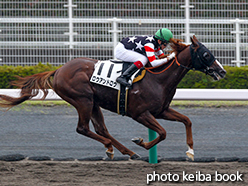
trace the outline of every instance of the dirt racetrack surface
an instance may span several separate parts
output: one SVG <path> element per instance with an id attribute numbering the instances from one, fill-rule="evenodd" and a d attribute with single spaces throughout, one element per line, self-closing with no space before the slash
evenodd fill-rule
<path id="1" fill-rule="evenodd" d="M 152 185 L 212 185 L 224 186 L 229 185 L 248 185 L 247 128 L 247 107 L 243 108 L 178 108 L 179 111 L 189 116 L 194 124 L 193 132 L 194 136 L 195 162 L 187 161 L 185 155 L 185 130 L 182 125 L 176 125 L 167 121 L 160 121 L 168 132 L 167 139 L 162 143 L 158 145 L 158 157 L 163 160 L 157 164 L 149 164 L 145 159 L 132 161 L 126 156 L 120 155 L 117 150 L 115 155 L 116 161 L 102 160 L 105 150 L 103 146 L 97 142 L 76 134 L 75 129 L 75 125 L 77 122 L 77 115 L 73 108 L 61 107 L 50 107 L 19 109 L 10 111 L 5 113 L 0 117 L 1 121 L 0 162 L 0 186 L 103 186 L 107 185 L 116 186 L 135 186 Z M 127 117 L 122 117 L 120 120 L 117 115 L 105 111 L 105 120 L 111 133 L 142 157 L 146 158 L 148 152 L 134 144 L 132 145 L 131 138 L 137 136 L 147 137 L 147 129 L 136 124 Z"/>
<path id="2" fill-rule="evenodd" d="M 149 180 L 149 185 L 226 185 L 248 185 L 248 162 L 217 162 L 203 163 L 189 162 L 163 161 L 157 164 L 150 164 L 144 161 L 137 160 L 135 161 L 110 161 L 106 162 L 102 161 L 50 161 L 37 161 L 24 160 L 16 162 L 10 162 L 0 161 L 0 185 L 5 186 L 88 186 L 118 185 L 133 186 L 140 186 L 147 185 L 147 181 Z M 216 181 L 216 179 L 230 179 L 233 181 Z M 154 174 L 157 174 L 155 182 L 151 181 Z M 172 181 L 177 179 L 179 179 L 178 181 Z M 200 181 L 204 179 L 206 181 Z"/>

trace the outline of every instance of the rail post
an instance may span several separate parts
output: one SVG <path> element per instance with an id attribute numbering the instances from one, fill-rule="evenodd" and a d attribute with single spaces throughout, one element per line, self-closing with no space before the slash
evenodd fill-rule
<path id="1" fill-rule="evenodd" d="M 232 20 L 229 21 L 235 23 L 236 27 L 236 30 L 235 31 L 231 31 L 232 34 L 236 34 L 236 60 L 232 60 L 231 62 L 234 63 L 236 63 L 237 67 L 238 67 L 242 66 L 239 64 L 244 63 L 245 63 L 245 61 L 240 59 L 241 58 L 240 49 L 240 34 L 244 34 L 244 31 L 240 31 L 240 23 L 241 23 L 245 20 L 241 20 L 237 18 L 238 19 Z"/>
<path id="2" fill-rule="evenodd" d="M 180 8 L 185 8 L 185 33 L 182 33 L 183 36 L 185 36 L 185 41 L 188 45 L 190 42 L 190 37 L 195 34 L 191 33 L 190 32 L 190 8 L 194 8 L 194 7 L 192 4 L 191 6 L 189 0 L 185 0 L 185 5 L 181 5 Z"/>
<path id="3" fill-rule="evenodd" d="M 119 19 L 115 17 L 112 19 L 108 19 L 108 21 L 113 23 L 112 26 L 112 30 L 110 30 L 107 32 L 113 33 L 113 58 L 115 58 L 115 53 L 114 49 L 115 47 L 118 43 L 118 33 L 122 33 L 122 31 L 120 30 L 118 30 L 118 22 L 121 22 L 122 20 L 123 19 Z"/>
<path id="4" fill-rule="evenodd" d="M 153 146 L 150 150 L 149 148 L 149 163 L 154 164 L 158 163 L 157 156 L 157 145 Z M 150 129 L 148 129 L 149 141 L 150 141 L 154 140 L 157 136 L 156 132 Z"/>
<path id="5" fill-rule="evenodd" d="M 70 49 L 73 49 L 73 45 L 77 45 L 76 44 L 74 41 L 74 35 L 75 35 L 79 34 L 77 32 L 73 32 L 73 8 L 77 7 L 77 5 L 73 5 L 72 2 L 72 0 L 68 0 L 68 4 L 63 6 L 68 8 L 68 13 L 69 19 L 68 17 L 69 23 L 69 32 L 65 32 L 64 34 L 69 36 L 69 42 L 65 43 L 65 45 L 69 45 Z"/>

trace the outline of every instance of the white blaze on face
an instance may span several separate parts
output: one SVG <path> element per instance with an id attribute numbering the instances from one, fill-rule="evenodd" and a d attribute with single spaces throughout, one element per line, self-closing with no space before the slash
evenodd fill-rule
<path id="1" fill-rule="evenodd" d="M 220 67 L 220 69 L 221 67 L 223 71 L 225 69 L 223 67 L 217 59 L 215 60 L 216 62 Z"/>
<path id="2" fill-rule="evenodd" d="M 219 67 L 220 68 L 224 71 L 225 71 L 223 67 L 217 59 L 215 61 L 216 63 Z M 219 80 L 223 78 L 221 77 L 220 76 L 220 75 L 215 71 L 214 73 L 217 79 L 215 80 Z"/>

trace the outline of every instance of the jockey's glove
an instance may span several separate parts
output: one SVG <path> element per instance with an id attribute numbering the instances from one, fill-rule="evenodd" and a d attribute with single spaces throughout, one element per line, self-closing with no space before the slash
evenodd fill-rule
<path id="1" fill-rule="evenodd" d="M 175 58 L 176 55 L 174 51 L 173 53 L 172 53 L 166 57 L 168 58 L 166 59 L 170 60 L 174 58 Z"/>
<path id="2" fill-rule="evenodd" d="M 174 58 L 175 57 L 175 53 L 174 52 L 172 53 L 165 58 L 161 59 L 157 59 L 151 62 L 151 65 L 154 67 L 156 67 L 166 63 L 170 60 Z"/>

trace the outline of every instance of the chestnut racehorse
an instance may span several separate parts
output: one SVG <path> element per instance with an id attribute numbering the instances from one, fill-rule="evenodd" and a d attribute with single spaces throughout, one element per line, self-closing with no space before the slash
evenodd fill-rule
<path id="1" fill-rule="evenodd" d="M 177 85 L 189 70 L 193 69 L 201 71 L 211 76 L 216 80 L 223 78 L 226 72 L 221 65 L 215 58 L 210 51 L 193 36 L 191 39 L 192 45 L 183 44 L 180 40 L 172 39 L 171 46 L 174 52 L 176 52 L 176 57 L 168 63 L 156 68 L 146 67 L 147 72 L 145 76 L 141 81 L 134 83 L 132 87 L 128 92 L 128 99 L 126 115 L 131 118 L 158 133 L 158 137 L 150 142 L 144 142 L 142 138 L 134 138 L 133 142 L 142 147 L 149 149 L 166 138 L 166 130 L 160 125 L 156 119 L 162 119 L 181 122 L 185 125 L 186 131 L 186 141 L 189 149 L 186 153 L 192 160 L 194 157 L 192 133 L 192 124 L 189 118 L 170 108 L 170 104 L 176 91 Z M 109 134 L 104 122 L 104 118 L 100 108 L 104 108 L 113 112 L 117 112 L 117 90 L 89 82 L 95 67 L 95 65 L 99 60 L 86 58 L 77 58 L 68 62 L 58 70 L 41 73 L 26 77 L 21 78 L 13 83 L 22 90 L 20 97 L 16 98 L 5 95 L 0 95 L 1 101 L 0 106 L 5 107 L 12 107 L 32 98 L 38 94 L 40 88 L 44 93 L 44 99 L 47 95 L 48 89 L 51 88 L 63 99 L 75 107 L 78 113 L 79 118 L 77 128 L 78 133 L 96 140 L 105 145 L 107 155 L 112 159 L 114 155 L 113 146 L 117 148 L 123 155 L 129 155 L 132 160 L 140 157 L 137 154 L 125 147 Z M 89 127 L 90 120 L 92 123 L 96 133 L 92 132 Z"/>

